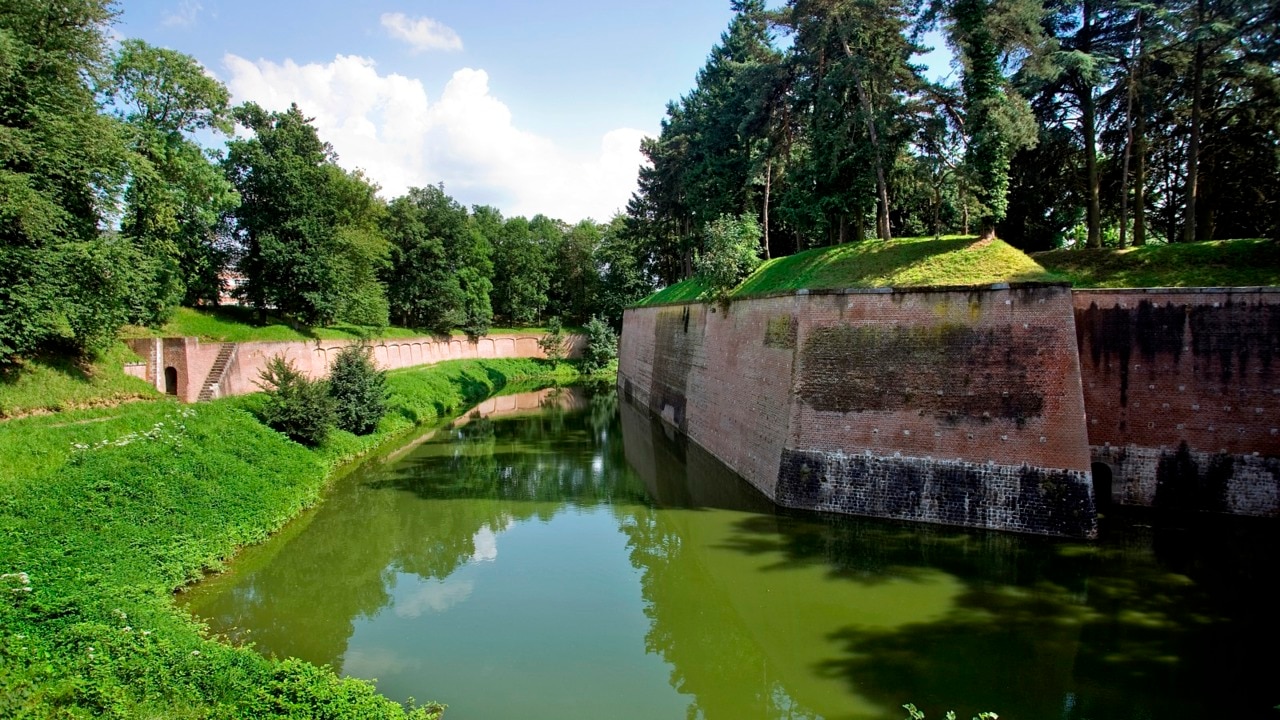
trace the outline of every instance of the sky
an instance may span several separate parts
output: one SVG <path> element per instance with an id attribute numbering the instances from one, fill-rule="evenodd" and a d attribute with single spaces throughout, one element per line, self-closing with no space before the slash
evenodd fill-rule
<path id="1" fill-rule="evenodd" d="M 656 136 L 668 102 L 686 94 L 732 16 L 728 0 L 396 0 L 361 2 L 322 0 L 121 0 L 114 34 L 187 53 L 228 86 L 234 103 L 252 100 L 270 110 L 283 110 L 295 101 L 348 169 L 361 168 L 390 200 L 412 187 L 443 183 L 447 193 L 466 206 L 491 204 L 508 216 L 543 214 L 569 222 L 590 218 L 604 222 L 624 208 L 636 184 L 642 136 Z"/>

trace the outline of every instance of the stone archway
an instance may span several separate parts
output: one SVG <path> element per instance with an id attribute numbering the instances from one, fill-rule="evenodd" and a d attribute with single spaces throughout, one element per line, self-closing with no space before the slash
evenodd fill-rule
<path id="1" fill-rule="evenodd" d="M 176 368 L 172 366 L 167 366 L 164 371 L 164 390 L 166 394 L 173 395 L 178 395 L 178 372 Z"/>
<path id="2" fill-rule="evenodd" d="M 1093 462 L 1090 467 L 1093 480 L 1095 506 L 1100 509 L 1112 504 L 1113 471 L 1110 465 L 1104 462 Z"/>

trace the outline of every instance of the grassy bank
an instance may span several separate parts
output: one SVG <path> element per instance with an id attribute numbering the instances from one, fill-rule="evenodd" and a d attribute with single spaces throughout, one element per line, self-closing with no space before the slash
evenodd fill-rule
<path id="1" fill-rule="evenodd" d="M 577 372 L 566 364 L 555 370 L 535 360 L 455 361 L 390 374 L 391 409 L 374 435 L 359 438 L 338 431 L 322 448 L 306 449 L 261 425 L 253 414 L 259 395 L 188 406 L 160 400 L 0 422 L 0 717 L 62 718 L 89 717 L 241 718 L 246 717 L 403 718 L 404 708 L 378 695 L 369 683 L 337 678 L 331 671 L 293 660 L 277 661 L 204 637 L 199 626 L 172 605 L 172 591 L 226 560 L 241 546 L 260 541 L 318 499 L 330 475 L 342 463 L 415 426 L 453 413 L 512 382 L 538 377 L 572 380 Z M 428 709 L 418 707 L 411 716 L 429 717 Z"/>
<path id="2" fill-rule="evenodd" d="M 125 374 L 122 368 L 125 363 L 137 359 L 124 344 L 117 344 L 93 362 L 82 362 L 65 356 L 32 358 L 0 371 L 0 419 L 25 415 L 113 405 L 136 399 L 155 398 L 158 394 L 154 387 L 142 380 Z"/>
<path id="3" fill-rule="evenodd" d="M 734 299 L 805 289 L 986 285 L 1003 282 L 1049 281 L 1057 279 L 1026 254 L 1000 240 L 980 241 L 971 235 L 940 238 L 905 238 L 886 242 L 868 241 L 814 249 L 768 261 L 729 294 Z M 639 305 L 694 301 L 701 297 L 706 288 L 696 278 L 673 285 L 646 298 Z"/>
<path id="4" fill-rule="evenodd" d="M 314 340 L 389 339 L 417 338 L 432 335 L 428 330 L 395 327 L 369 327 L 342 324 L 324 327 L 303 326 L 269 315 L 265 324 L 258 324 L 257 314 L 250 308 L 234 306 L 211 308 L 177 308 L 169 321 L 158 328 L 127 326 L 121 332 L 122 338 L 159 337 L 197 337 L 205 341 L 226 342 L 281 342 Z M 523 332 L 543 332 L 545 328 L 492 328 L 488 334 Z M 463 335 L 460 330 L 453 335 Z"/>
<path id="5" fill-rule="evenodd" d="M 1245 239 L 1166 245 L 1151 245 L 1122 249 L 1073 249 L 1037 253 L 1031 256 L 1047 269 L 1078 287 L 1089 288 L 1178 287 L 1236 287 L 1280 285 L 1280 243 L 1270 240 Z"/>

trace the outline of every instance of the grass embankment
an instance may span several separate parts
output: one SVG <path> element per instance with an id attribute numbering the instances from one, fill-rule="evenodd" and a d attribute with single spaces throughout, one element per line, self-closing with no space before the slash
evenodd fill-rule
<path id="1" fill-rule="evenodd" d="M 131 400 L 157 397 L 158 392 L 147 382 L 125 374 L 122 368 L 124 364 L 137 359 L 124 344 L 117 344 L 93 362 L 84 362 L 65 356 L 27 359 L 0 372 L 0 420 L 25 415 L 114 405 Z"/>
<path id="2" fill-rule="evenodd" d="M 394 339 L 416 338 L 433 335 L 428 330 L 395 327 L 370 327 L 340 324 L 326 327 L 314 327 L 299 325 L 274 316 L 268 316 L 266 324 L 257 325 L 257 315 L 250 307 L 224 306 L 212 308 L 178 308 L 168 322 L 157 328 L 126 326 L 121 333 L 122 338 L 158 337 L 197 337 L 205 341 L 224 342 L 277 342 L 321 340 Z M 493 328 L 488 334 L 535 332 L 544 332 L 545 328 L 523 328 L 519 329 Z M 454 331 L 453 336 L 463 335 L 463 331 Z"/>
<path id="3" fill-rule="evenodd" d="M 1202 287 L 1280 286 L 1280 243 L 1270 240 L 1244 239 L 1167 245 L 1150 245 L 1120 249 L 1072 249 L 1036 253 L 1031 257 L 1056 275 L 1081 288 Z"/>
<path id="4" fill-rule="evenodd" d="M 987 285 L 1002 282 L 1050 281 L 1057 279 L 1026 254 L 1000 240 L 982 241 L 969 235 L 940 238 L 904 238 L 887 242 L 869 241 L 815 249 L 767 261 L 729 294 L 734 299 L 806 289 Z M 703 297 L 706 287 L 696 278 L 675 284 L 644 299 L 639 305 L 694 301 Z"/>
<path id="5" fill-rule="evenodd" d="M 172 601 L 172 590 L 217 567 L 244 545 L 260 541 L 316 501 L 338 465 L 419 424 L 446 416 L 512 382 L 539 377 L 573 380 L 577 371 L 565 364 L 553 372 L 545 362 L 532 360 L 453 361 L 389 374 L 390 410 L 373 435 L 358 437 L 336 431 L 321 448 L 305 449 L 259 423 L 252 411 L 262 396 L 247 396 L 188 406 L 162 400 L 0 422 L 0 717 L 66 718 L 87 717 L 245 718 L 250 717 L 392 718 L 405 716 L 402 707 L 377 694 L 369 682 L 337 678 L 331 671 L 294 660 L 277 661 L 210 639 Z"/>

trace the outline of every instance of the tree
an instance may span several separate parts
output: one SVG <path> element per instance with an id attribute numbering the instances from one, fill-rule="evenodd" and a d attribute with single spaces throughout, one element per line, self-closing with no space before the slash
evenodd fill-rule
<path id="1" fill-rule="evenodd" d="M 568 351 L 566 339 L 560 319 L 556 316 L 549 319 L 547 332 L 536 341 L 539 348 L 553 367 L 557 365 L 567 357 Z"/>
<path id="2" fill-rule="evenodd" d="M 235 231 L 241 246 L 240 272 L 246 277 L 242 292 L 264 321 L 269 307 L 314 325 L 331 323 L 337 316 L 342 291 L 336 226 L 328 190 L 332 175 L 328 167 L 334 160 L 333 150 L 319 138 L 311 122 L 295 104 L 283 112 L 268 112 L 251 102 L 234 109 L 235 121 L 252 131 L 254 137 L 232 139 L 223 168 L 243 200 L 234 217 Z"/>
<path id="3" fill-rule="evenodd" d="M 363 345 L 350 345 L 340 350 L 331 365 L 328 383 L 328 393 L 334 404 L 335 423 L 338 428 L 358 435 L 365 435 L 373 431 L 386 412 L 387 396 L 386 373 L 377 369 L 373 361 L 370 347 Z"/>
<path id="4" fill-rule="evenodd" d="M 618 338 L 612 327 L 599 317 L 595 315 L 585 326 L 586 342 L 583 352 L 583 369 L 588 373 L 594 373 L 602 371 L 617 358 L 618 346 Z"/>
<path id="5" fill-rule="evenodd" d="M 58 342 L 81 352 L 91 352 L 111 341 L 127 316 L 127 296 L 138 289 L 130 269 L 136 265 L 137 255 L 112 235 L 100 232 L 120 193 L 128 157 L 116 122 L 98 113 L 90 81 L 104 72 L 105 31 L 114 14 L 107 0 L 25 0 L 0 2 L 0 364 Z"/>
<path id="6" fill-rule="evenodd" d="M 517 325 L 534 325 L 540 320 L 547 306 L 551 269 L 549 240 L 555 229 L 551 221 L 542 216 L 536 216 L 533 222 L 521 217 L 512 218 L 505 221 L 494 245 L 493 303 L 495 313 L 507 322 Z"/>
<path id="7" fill-rule="evenodd" d="M 327 383 L 309 378 L 296 368 L 293 363 L 282 355 L 276 355 L 269 359 L 259 376 L 259 385 L 267 396 L 261 412 L 263 422 L 296 442 L 313 447 L 323 443 L 334 423 L 334 403 L 328 392 Z"/>
<path id="8" fill-rule="evenodd" d="M 723 215 L 707 226 L 705 244 L 706 250 L 698 255 L 695 262 L 698 277 L 702 279 L 716 298 L 724 300 L 737 284 L 760 265 L 759 249 L 760 229 L 754 217 L 748 213 L 737 217 Z"/>
<path id="9" fill-rule="evenodd" d="M 229 134 L 232 130 L 228 91 L 224 85 L 206 73 L 193 57 L 131 39 L 123 41 L 115 53 L 111 76 L 99 91 L 123 123 L 133 157 L 120 232 L 138 248 L 152 292 L 134 294 L 134 322 L 156 323 L 164 319 L 178 302 L 191 305 L 201 302 L 217 302 L 222 290 L 221 273 L 229 260 L 227 250 L 216 242 L 220 216 L 234 209 L 240 201 L 231 184 L 192 137 L 201 131 Z"/>
<path id="10" fill-rule="evenodd" d="M 489 242 L 470 219 L 466 210 L 445 193 L 442 186 L 429 186 L 422 188 L 411 188 L 407 194 L 392 201 L 382 228 L 391 245 L 390 264 L 384 276 L 392 316 L 404 325 L 445 333 L 459 327 L 474 335 L 486 333 L 492 320 L 490 277 L 493 271 Z"/>
<path id="11" fill-rule="evenodd" d="M 967 146 L 965 161 L 972 178 L 973 191 L 982 206 L 978 232 L 983 238 L 994 237 L 996 224 L 1006 215 L 1010 159 L 1019 148 L 1031 146 L 1035 141 L 1035 126 L 1025 100 L 1011 87 L 1003 71 L 1004 62 L 1014 50 L 1035 51 L 1041 40 L 1039 25 L 1042 12 L 1035 0 L 1019 0 L 999 4 L 990 0 L 952 0 L 947 7 L 950 18 L 950 40 L 963 62 L 962 86 L 964 101 L 964 124 Z"/>

